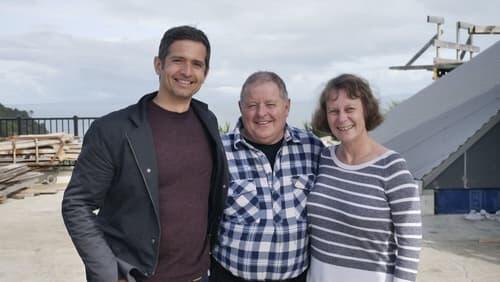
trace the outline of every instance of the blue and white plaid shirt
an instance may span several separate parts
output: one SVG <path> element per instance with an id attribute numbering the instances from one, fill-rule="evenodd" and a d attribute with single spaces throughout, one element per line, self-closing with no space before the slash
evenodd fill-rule
<path id="1" fill-rule="evenodd" d="M 213 249 L 213 256 L 220 264 L 234 275 L 247 280 L 281 280 L 293 278 L 303 273 L 308 266 L 308 244 L 306 216 L 306 198 L 313 186 L 318 167 L 318 162 L 323 145 L 321 141 L 312 134 L 299 129 L 287 126 L 282 147 L 277 154 L 273 170 L 265 154 L 244 140 L 240 132 L 241 123 L 239 121 L 233 132 L 225 135 L 222 138 L 228 161 L 230 176 L 230 184 L 225 208 L 219 232 L 219 244 Z"/>

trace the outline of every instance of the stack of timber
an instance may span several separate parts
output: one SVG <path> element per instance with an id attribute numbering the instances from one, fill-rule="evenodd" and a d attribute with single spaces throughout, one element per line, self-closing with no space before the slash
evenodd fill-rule
<path id="1" fill-rule="evenodd" d="M 8 165 L 0 166 L 0 203 L 2 203 L 9 197 L 14 195 L 20 191 L 27 188 L 31 187 L 38 182 L 43 173 L 35 171 L 31 168 L 25 164 L 10 164 Z"/>
<path id="2" fill-rule="evenodd" d="M 61 162 L 68 161 L 72 162 L 76 161 L 81 150 L 81 144 L 79 139 L 69 134 L 63 133 L 51 133 L 53 134 L 25 135 L 13 136 L 0 139 L 0 164 L 4 163 L 26 163 L 31 166 L 52 166 L 60 164 Z"/>

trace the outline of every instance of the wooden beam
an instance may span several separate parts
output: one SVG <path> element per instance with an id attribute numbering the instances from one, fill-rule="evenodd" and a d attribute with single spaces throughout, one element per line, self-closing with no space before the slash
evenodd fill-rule
<path id="1" fill-rule="evenodd" d="M 472 43 L 472 35 L 471 33 L 468 37 L 468 38 L 465 44 L 467 45 L 471 45 Z M 461 60 L 463 60 L 464 56 L 465 58 L 466 51 L 462 51 L 459 58 Z"/>
<path id="2" fill-rule="evenodd" d="M 444 24 L 445 21 L 443 17 L 431 16 L 427 16 L 427 22 L 429 23 Z"/>
<path id="3" fill-rule="evenodd" d="M 500 34 L 500 26 L 480 26 L 474 25 L 473 27 L 469 28 L 469 34 Z"/>
<path id="4" fill-rule="evenodd" d="M 15 183 L 20 182 L 34 178 L 37 178 L 43 175 L 44 174 L 40 172 L 30 171 L 28 172 L 24 172 L 13 177 L 9 179 L 3 179 L 0 185 L 6 186 L 4 185 L 10 185 L 11 183 Z"/>
<path id="5" fill-rule="evenodd" d="M 407 62 L 406 66 L 409 66 L 421 56 L 433 43 L 438 37 L 438 34 L 434 35 L 419 51 Z"/>
<path id="6" fill-rule="evenodd" d="M 4 189 L 0 190 L 0 203 L 3 203 L 9 195 L 22 189 L 27 188 L 34 184 L 39 180 L 36 179 L 29 179 L 29 180 L 14 184 L 14 185 L 9 186 Z"/>
<path id="7" fill-rule="evenodd" d="M 404 66 L 390 66 L 389 69 L 396 70 L 433 70 L 434 66 L 435 65 L 412 65 L 408 66 L 406 65 Z"/>
<path id="8" fill-rule="evenodd" d="M 480 48 L 476 46 L 463 44 L 459 44 L 454 42 L 450 42 L 438 40 L 436 40 L 438 39 L 434 40 L 434 44 L 436 47 L 453 49 L 462 51 L 473 52 L 479 52 Z"/>
<path id="9" fill-rule="evenodd" d="M 466 22 L 460 21 L 458 21 L 457 24 L 457 28 L 460 29 L 466 29 L 468 30 L 474 26 L 475 25 Z"/>
<path id="10" fill-rule="evenodd" d="M 38 150 L 39 157 L 40 157 L 44 154 L 56 154 L 57 151 L 53 148 L 41 148 L 37 150 L 35 149 L 20 149 L 16 150 L 16 154 L 19 155 L 31 155 L 29 154 L 36 155 Z M 0 155 L 12 155 L 12 150 L 0 150 Z M 70 149 L 66 150 L 66 149 L 63 151 L 67 151 Z"/>
<path id="11" fill-rule="evenodd" d="M 433 59 L 434 65 L 447 65 L 451 64 L 455 65 L 459 65 L 463 63 L 463 61 L 458 60 L 454 59 L 436 58 Z"/>
<path id="12" fill-rule="evenodd" d="M 0 150 L 12 150 L 15 145 L 16 150 L 17 149 L 21 149 L 34 148 L 37 146 L 33 140 L 30 141 L 19 141 L 21 142 L 15 141 L 16 142 L 10 141 L 5 142 L 7 141 L 0 142 Z M 56 145 L 60 145 L 61 142 L 58 140 L 40 140 L 39 139 L 38 144 L 39 147 L 44 146 Z"/>
<path id="13" fill-rule="evenodd" d="M 432 71 L 437 68 L 440 69 L 453 69 L 463 63 L 464 62 L 456 62 L 453 60 L 454 62 L 450 62 L 438 61 L 437 64 L 431 65 L 422 65 L 402 66 L 393 66 L 389 67 L 389 69 L 396 70 L 425 70 Z M 446 60 L 444 59 L 439 59 L 442 60 Z"/>

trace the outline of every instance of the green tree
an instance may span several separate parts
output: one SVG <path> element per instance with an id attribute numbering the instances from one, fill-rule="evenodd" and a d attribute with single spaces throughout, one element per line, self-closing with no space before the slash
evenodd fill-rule
<path id="1" fill-rule="evenodd" d="M 48 133 L 48 131 L 45 126 L 45 125 L 33 120 L 28 121 L 23 119 L 29 119 L 33 113 L 33 111 L 18 110 L 17 108 L 10 108 L 0 104 L 0 119 L 20 118 L 24 120 L 20 123 L 21 127 L 19 130 L 19 124 L 18 120 L 3 120 L 0 124 L 0 137 L 5 137 L 19 133 L 24 134 L 33 134 L 31 133 L 43 134 Z"/>
<path id="2" fill-rule="evenodd" d="M 303 122 L 303 126 L 305 130 L 311 132 L 318 137 L 323 137 L 332 135 L 328 132 L 324 132 L 319 130 L 312 127 L 311 122 Z"/>
<path id="3" fill-rule="evenodd" d="M 229 132 L 230 128 L 230 123 L 225 121 L 223 125 L 219 125 L 219 130 L 220 134 L 224 134 Z"/>
<path id="4" fill-rule="evenodd" d="M 403 101 L 401 100 L 391 100 L 387 106 L 382 109 L 382 114 L 385 115 L 391 110 L 393 109 Z"/>

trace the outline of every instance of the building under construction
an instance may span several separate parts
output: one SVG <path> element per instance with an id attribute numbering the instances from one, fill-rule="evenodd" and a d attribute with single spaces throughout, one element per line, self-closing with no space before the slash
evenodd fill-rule
<path id="1" fill-rule="evenodd" d="M 372 136 L 384 145 L 401 153 L 407 161 L 411 172 L 420 183 L 425 192 L 432 191 L 435 197 L 434 208 L 436 213 L 465 213 L 472 209 L 484 209 L 489 212 L 500 210 L 500 40 L 468 61 L 462 61 L 462 51 L 467 47 L 457 46 L 458 61 L 441 64 L 442 60 L 435 60 L 433 65 L 425 66 L 415 66 L 397 67 L 397 69 L 427 69 L 438 73 L 441 67 L 446 67 L 446 75 L 442 76 L 430 85 L 396 106 L 387 114 L 385 122 L 378 128 L 372 132 Z M 497 26 L 489 29 L 498 32 Z M 434 43 L 439 39 L 433 38 Z"/>

